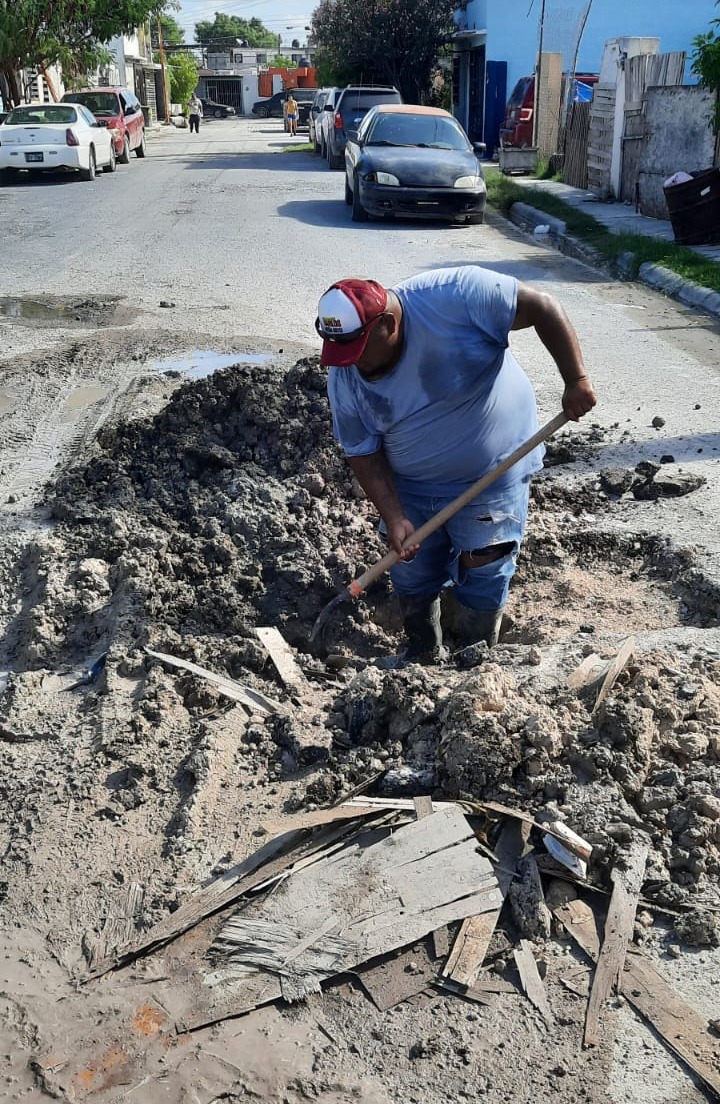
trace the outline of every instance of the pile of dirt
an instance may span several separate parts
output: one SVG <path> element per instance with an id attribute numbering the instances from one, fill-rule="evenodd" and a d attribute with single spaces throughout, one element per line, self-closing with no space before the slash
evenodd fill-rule
<path id="1" fill-rule="evenodd" d="M 573 492 L 551 472 L 540 478 L 503 644 L 491 655 L 479 648 L 444 667 L 383 671 L 367 663 L 398 646 L 398 625 L 385 579 L 365 603 L 347 604 L 331 623 L 325 645 L 351 662 L 332 670 L 308 645 L 310 628 L 332 593 L 382 553 L 374 517 L 332 440 L 323 371 L 309 358 L 288 371 L 242 364 L 179 388 L 158 416 L 105 426 L 84 462 L 61 474 L 47 494 L 52 528 L 26 543 L 18 566 L 17 612 L 8 634 L 10 677 L 0 704 L 4 810 L 1 816 L 15 901 L 32 907 L 31 871 L 52 853 L 47 824 L 73 823 L 74 809 L 88 814 L 64 844 L 76 858 L 94 848 L 98 876 L 89 888 L 62 887 L 66 954 L 79 922 L 97 930 L 113 886 L 141 880 L 149 888 L 137 922 L 147 926 L 172 907 L 187 886 L 250 847 L 264 814 L 332 801 L 357 787 L 376 785 L 383 792 L 427 792 L 506 804 L 565 820 L 595 847 L 590 877 L 601 886 L 632 835 L 645 833 L 652 843 L 643 896 L 678 913 L 678 932 L 693 942 L 718 943 L 717 895 L 720 866 L 720 666 L 713 656 L 649 653 L 629 664 L 598 716 L 590 694 L 568 691 L 565 677 L 589 650 L 596 629 L 617 633 L 717 620 L 717 595 L 708 591 L 693 606 L 694 562 L 655 539 L 611 536 L 598 528 L 599 512 L 618 509 L 596 482 L 580 480 Z M 210 685 L 192 675 L 168 671 L 145 655 L 146 646 L 206 665 L 275 697 L 289 698 L 254 630 L 260 624 L 277 626 L 293 646 L 313 692 L 275 717 L 246 720 Z M 555 681 L 536 678 L 541 644 L 559 642 L 568 649 L 564 667 Z M 107 652 L 104 669 L 71 695 L 59 695 L 80 667 Z M 118 830 L 134 840 L 126 855 Z"/>

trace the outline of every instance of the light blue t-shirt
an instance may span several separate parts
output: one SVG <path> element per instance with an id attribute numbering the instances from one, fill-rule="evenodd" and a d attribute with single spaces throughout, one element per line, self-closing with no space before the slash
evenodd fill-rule
<path id="1" fill-rule="evenodd" d="M 400 489 L 433 496 L 458 494 L 503 460 L 538 429 L 535 395 L 530 381 L 508 349 L 508 335 L 516 314 L 517 280 L 471 264 L 463 267 L 432 270 L 413 277 L 392 288 L 402 304 L 404 343 L 401 359 L 389 374 L 376 382 L 365 381 L 356 366 L 329 368 L 328 387 L 335 436 L 348 457 L 371 455 L 383 447 Z M 498 489 L 524 478 L 541 468 L 544 449 L 540 445 L 493 485 Z"/>

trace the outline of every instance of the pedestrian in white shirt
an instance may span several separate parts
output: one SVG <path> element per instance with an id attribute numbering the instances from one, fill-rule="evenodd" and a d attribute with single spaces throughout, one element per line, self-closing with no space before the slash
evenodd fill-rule
<path id="1" fill-rule="evenodd" d="M 194 93 L 189 102 L 189 122 L 190 132 L 199 133 L 200 120 L 203 115 L 203 109 L 201 100 Z"/>

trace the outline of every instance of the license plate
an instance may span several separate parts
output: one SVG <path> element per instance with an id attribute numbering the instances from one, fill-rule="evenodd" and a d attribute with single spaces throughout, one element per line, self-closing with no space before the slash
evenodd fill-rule
<path id="1" fill-rule="evenodd" d="M 25 159 L 27 163 L 36 163 L 43 162 L 44 158 L 43 152 L 25 152 Z"/>

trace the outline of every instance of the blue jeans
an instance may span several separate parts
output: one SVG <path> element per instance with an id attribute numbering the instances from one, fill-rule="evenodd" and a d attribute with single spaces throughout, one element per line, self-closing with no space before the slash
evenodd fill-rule
<path id="1" fill-rule="evenodd" d="M 514 572 L 527 518 L 530 485 L 528 480 L 515 483 L 503 490 L 493 492 L 491 488 L 448 520 L 444 525 L 425 539 L 413 560 L 396 564 L 389 571 L 396 592 L 400 595 L 438 594 L 445 586 L 453 585 L 455 597 L 460 604 L 477 610 L 499 610 L 506 604 L 510 582 Z M 431 498 L 403 492 L 401 499 L 408 518 L 417 529 L 451 501 L 450 497 Z M 514 548 L 498 559 L 479 567 L 467 568 L 461 564 L 461 554 L 511 542 Z"/>

